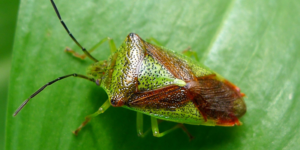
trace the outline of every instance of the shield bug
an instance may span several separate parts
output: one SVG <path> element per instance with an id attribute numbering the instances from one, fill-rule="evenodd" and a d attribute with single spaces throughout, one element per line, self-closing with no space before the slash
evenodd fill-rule
<path id="1" fill-rule="evenodd" d="M 71 33 L 62 19 L 58 10 L 53 0 L 50 0 L 55 11 L 61 23 L 69 35 L 73 40 L 82 50 L 85 54 L 81 55 L 70 49 L 66 49 L 67 52 L 71 53 L 76 57 L 83 58 L 87 57 L 95 62 L 89 67 L 87 72 L 88 76 L 77 74 L 71 74 L 60 77 L 44 85 L 29 97 L 17 110 L 14 114 L 14 117 L 27 104 L 29 100 L 38 94 L 48 86 L 58 81 L 72 76 L 82 78 L 94 82 L 97 86 L 101 86 L 106 91 L 108 98 L 100 108 L 94 113 L 86 117 L 85 120 L 73 133 L 76 134 L 94 117 L 106 111 L 110 106 L 119 107 L 123 107 L 137 112 L 137 127 L 138 135 L 144 136 L 142 124 L 143 124 L 143 114 L 149 115 L 151 118 L 152 131 L 154 136 L 160 137 L 177 128 L 182 128 L 190 136 L 183 124 L 218 126 L 228 126 L 241 125 L 239 118 L 245 114 L 246 110 L 246 106 L 243 99 L 244 94 L 240 92 L 239 88 L 218 74 L 186 56 L 182 54 L 167 50 L 164 48 L 145 41 L 136 34 L 130 33 L 125 39 L 121 46 L 117 49 L 112 39 L 108 38 L 103 39 L 90 50 L 86 50 L 76 39 Z M 99 61 L 89 53 L 106 41 L 110 42 L 109 43 L 112 54 L 107 60 Z M 157 119 L 175 122 L 179 123 L 175 127 L 161 133 L 159 131 Z"/>

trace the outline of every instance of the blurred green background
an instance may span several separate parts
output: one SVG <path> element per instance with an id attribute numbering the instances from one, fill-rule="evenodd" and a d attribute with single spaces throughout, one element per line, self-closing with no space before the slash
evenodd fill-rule
<path id="1" fill-rule="evenodd" d="M 19 2 L 19 0 L 1 0 L 0 3 L 0 48 L 1 46 L 0 53 L 0 149 L 4 149 L 5 127 L 6 110 L 7 98 L 8 90 L 9 78 L 11 62 L 11 54 L 13 46 L 13 41 L 15 30 L 17 18 L 17 14 Z"/>
<path id="2" fill-rule="evenodd" d="M 10 117 L 16 108 L 31 94 L 45 83 L 60 76 L 75 72 L 85 74 L 86 67 L 93 62 L 89 60 L 79 60 L 63 52 L 64 47 L 68 46 L 80 52 L 79 48 L 75 44 L 68 36 L 59 22 L 49 1 L 31 0 L 25 0 L 20 3 L 20 7 L 14 47 L 7 109 L 6 148 L 11 149 L 116 149 L 249 149 L 300 149 L 300 77 L 300 27 L 300 4 L 298 0 L 191 0 L 187 2 L 179 0 L 146 1 L 130 0 L 89 0 L 85 1 L 77 0 L 70 1 L 56 0 L 57 5 L 63 17 L 69 28 L 82 45 L 89 48 L 101 39 L 108 36 L 114 39 L 118 47 L 130 32 L 138 33 L 142 38 L 153 37 L 167 47 L 178 52 L 190 47 L 197 52 L 198 56 L 205 65 L 214 70 L 241 88 L 246 95 L 247 112 L 241 120 L 244 124 L 240 126 L 231 128 L 198 126 L 186 125 L 187 129 L 196 137 L 191 142 L 181 130 L 177 130 L 161 138 L 156 138 L 150 135 L 144 138 L 137 138 L 135 124 L 135 112 L 120 108 L 110 108 L 103 114 L 91 121 L 78 136 L 73 136 L 71 132 L 82 122 L 85 116 L 95 111 L 104 101 L 107 97 L 103 90 L 91 83 L 78 79 L 71 78 L 55 83 L 37 96 L 27 105 L 17 117 Z M 104 44 L 92 54 L 97 58 L 104 61 L 109 55 L 108 45 Z M 160 126 L 162 131 L 175 124 L 164 122 Z M 149 118 L 145 116 L 144 130 L 150 127 Z"/>

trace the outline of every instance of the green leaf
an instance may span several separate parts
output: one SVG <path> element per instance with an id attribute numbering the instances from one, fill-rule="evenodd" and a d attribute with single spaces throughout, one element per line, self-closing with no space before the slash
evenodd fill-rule
<path id="1" fill-rule="evenodd" d="M 14 33 L 15 32 L 17 15 L 19 0 L 10 0 L 8 1 L 0 1 L 0 29 L 1 33 L 0 40 L 0 48 L 1 46 L 0 53 L 0 149 L 4 149 L 5 140 L 5 131 L 6 113 L 8 90 L 9 79 L 10 75 L 11 59 L 11 55 L 13 47 Z"/>
<path id="2" fill-rule="evenodd" d="M 6 149 L 146 149 L 300 149 L 300 119 L 299 115 L 300 105 L 300 64 L 299 60 L 300 56 L 300 6 L 297 0 L 267 0 L 263 1 L 255 0 L 209 1 L 205 0 L 183 1 L 166 0 L 162 2 L 150 1 L 114 1 L 105 0 L 69 1 L 55 0 L 65 22 L 78 41 L 88 49 L 105 37 L 109 36 L 115 40 L 116 45 L 120 45 L 130 31 L 136 33 L 145 39 L 151 37 L 155 38 L 168 48 L 181 51 L 190 46 L 198 55 L 203 63 L 239 86 L 247 96 L 245 100 L 248 108 L 247 114 L 240 120 L 245 124 L 237 127 L 211 127 L 186 125 L 189 131 L 195 136 L 195 140 L 189 141 L 186 135 L 180 130 L 175 131 L 161 138 L 156 138 L 150 135 L 144 138 L 137 137 L 135 126 L 135 112 L 121 108 L 111 108 L 106 112 L 93 120 L 76 136 L 72 135 L 71 131 L 77 128 L 87 115 L 93 113 L 107 98 L 105 92 L 94 84 L 81 79 L 71 78 L 53 84 L 29 102 L 16 118 L 11 116 L 16 108 L 37 89 L 49 81 L 66 74 L 75 73 L 84 74 L 91 60 L 79 60 L 63 52 L 66 46 L 74 48 L 77 52 L 81 52 L 74 42 L 70 39 L 59 22 L 49 1 L 30 0 L 21 2 L 14 46 L 12 72 L 10 82 L 7 123 L 6 142 Z M 92 53 L 97 58 L 104 61 L 109 55 L 108 43 Z M 162 131 L 175 124 L 163 122 L 160 126 Z M 149 127 L 149 117 L 145 117 L 145 130 Z"/>

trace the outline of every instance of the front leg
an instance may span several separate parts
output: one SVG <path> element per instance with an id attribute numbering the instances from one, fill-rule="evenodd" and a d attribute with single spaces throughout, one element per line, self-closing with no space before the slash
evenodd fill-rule
<path id="1" fill-rule="evenodd" d="M 76 136 L 80 130 L 93 118 L 99 115 L 100 114 L 104 113 L 111 105 L 109 100 L 110 99 L 106 100 L 102 106 L 94 113 L 85 117 L 85 121 L 74 131 L 73 132 Z"/>
<path id="2" fill-rule="evenodd" d="M 86 52 L 90 53 L 92 52 L 105 42 L 108 40 L 110 47 L 111 54 L 112 53 L 114 53 L 117 49 L 113 40 L 114 39 L 112 39 L 108 37 L 106 38 L 105 38 L 100 41 L 94 46 L 89 50 Z M 73 54 L 73 56 L 81 59 L 84 59 L 88 56 L 85 54 L 80 54 L 71 49 L 72 48 L 66 47 L 65 52 L 67 52 Z"/>

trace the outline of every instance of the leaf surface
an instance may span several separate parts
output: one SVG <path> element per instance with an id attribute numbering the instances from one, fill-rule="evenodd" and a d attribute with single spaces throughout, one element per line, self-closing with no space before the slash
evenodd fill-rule
<path id="1" fill-rule="evenodd" d="M 300 105 L 300 82 L 299 78 L 300 70 L 300 27 L 300 3 L 295 0 L 267 0 L 263 1 L 255 0 L 209 1 L 203 0 L 183 1 L 165 0 L 161 2 L 151 1 L 90 0 L 84 1 L 75 0 L 69 1 L 55 0 L 63 18 L 70 30 L 80 43 L 88 49 L 95 45 L 100 40 L 108 36 L 114 39 L 118 47 L 130 32 L 138 33 L 144 39 L 153 37 L 168 48 L 179 52 L 190 46 L 196 52 L 203 63 L 240 87 L 246 95 L 247 113 L 241 120 L 244 124 L 237 127 L 212 127 L 187 125 L 188 130 L 195 136 L 195 140 L 189 141 L 186 135 L 180 130 L 175 131 L 162 138 L 156 138 L 149 134 L 145 139 L 138 137 L 136 131 L 135 112 L 121 108 L 110 108 L 103 114 L 93 120 L 75 137 L 71 131 L 77 128 L 87 115 L 95 112 L 107 98 L 105 92 L 94 84 L 81 79 L 73 78 L 65 79 L 50 86 L 29 102 L 16 118 L 11 116 L 16 108 L 37 89 L 49 81 L 61 76 L 72 73 L 84 74 L 87 67 L 92 64 L 92 60 L 79 60 L 63 52 L 64 48 L 68 46 L 81 53 L 80 49 L 76 45 L 68 36 L 59 22 L 49 1 L 21 1 L 15 39 L 9 93 L 6 140 L 6 149 L 131 149 L 269 149 L 300 149 L 300 119 L 299 115 Z M 106 60 L 110 54 L 108 44 L 105 44 L 91 54 L 100 60 Z M 172 127 L 175 123 L 162 122 L 160 126 L 162 131 Z M 150 127 L 150 117 L 145 117 L 144 130 Z"/>

